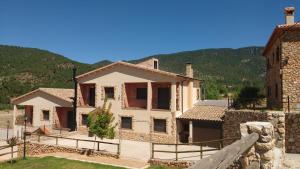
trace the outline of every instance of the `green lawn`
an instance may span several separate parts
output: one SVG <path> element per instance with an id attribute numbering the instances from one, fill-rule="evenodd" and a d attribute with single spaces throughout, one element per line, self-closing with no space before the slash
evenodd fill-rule
<path id="1" fill-rule="evenodd" d="M 5 163 L 0 163 L 0 169 L 124 169 L 124 168 L 98 164 L 84 162 L 59 158 L 51 157 L 45 157 L 41 158 L 29 158 L 26 160 L 17 160 L 12 166 L 9 162 Z"/>

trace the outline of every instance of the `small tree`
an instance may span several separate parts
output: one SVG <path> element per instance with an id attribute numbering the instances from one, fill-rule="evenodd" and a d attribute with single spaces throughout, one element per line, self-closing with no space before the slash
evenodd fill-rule
<path id="1" fill-rule="evenodd" d="M 253 107 L 251 108 L 255 108 L 255 105 L 260 104 L 262 99 L 265 98 L 263 97 L 265 96 L 260 93 L 260 89 L 257 87 L 247 86 L 243 88 L 242 88 L 234 102 L 233 105 L 236 108 L 246 108 L 250 105 Z"/>
<path id="2" fill-rule="evenodd" d="M 12 165 L 13 161 L 13 147 L 16 146 L 17 142 L 17 137 L 13 137 L 7 140 L 7 144 L 8 144 L 10 148 L 11 146 L 11 160 L 10 160 Z"/>
<path id="3" fill-rule="evenodd" d="M 110 112 L 111 106 L 111 104 L 110 103 L 107 107 L 107 99 L 105 99 L 104 102 L 103 106 L 101 107 L 96 108 L 96 109 L 89 113 L 87 121 L 87 125 L 89 128 L 89 132 L 90 132 L 95 135 L 102 139 L 105 138 L 113 139 L 115 136 L 115 128 L 117 124 L 113 124 L 114 118 L 113 114 Z"/>

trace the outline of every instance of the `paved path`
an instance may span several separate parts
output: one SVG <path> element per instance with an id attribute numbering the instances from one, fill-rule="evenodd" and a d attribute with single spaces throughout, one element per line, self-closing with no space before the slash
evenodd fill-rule
<path id="1" fill-rule="evenodd" d="M 296 154 L 286 153 L 285 160 L 285 165 L 287 169 L 300 169 L 300 154 Z"/>
<path id="2" fill-rule="evenodd" d="M 120 141 L 120 158 L 131 159 L 138 160 L 146 162 L 151 158 L 150 156 L 151 150 L 151 146 L 149 142 L 145 142 L 128 140 L 121 140 L 115 139 L 111 140 L 107 139 L 103 139 L 103 141 L 119 143 Z M 192 161 L 200 159 L 200 155 L 199 151 L 194 153 L 182 153 L 178 154 L 178 159 L 181 160 L 192 160 Z M 99 144 L 100 150 L 109 152 L 113 153 L 117 153 L 117 146 L 109 144 Z M 157 152 L 154 154 L 154 158 L 165 159 L 176 159 L 175 153 L 163 153 Z M 61 139 L 61 137 L 58 141 L 58 145 L 63 146 L 67 146 L 76 147 L 76 140 Z M 95 149 L 98 147 L 91 142 L 85 142 L 81 141 L 77 144 L 79 148 L 84 148 Z M 185 151 L 200 150 L 199 146 L 186 145 L 182 146 L 178 146 L 178 151 Z M 176 146 L 169 145 L 156 145 L 154 150 L 159 150 L 174 151 Z M 74 134 L 68 138 L 85 139 L 94 140 L 94 137 L 89 137 L 85 135 Z M 55 139 L 42 137 L 41 143 L 46 144 L 52 144 L 52 145 L 56 144 Z M 203 158 L 204 158 L 216 152 L 217 151 L 208 151 L 203 154 Z M 208 147 L 203 147 L 203 149 L 211 149 Z M 101 140 L 98 137 L 97 140 Z"/>
<path id="3" fill-rule="evenodd" d="M 127 159 L 118 159 L 106 157 L 98 157 L 100 156 L 94 157 L 89 157 L 85 155 L 82 155 L 74 153 L 61 153 L 57 152 L 59 153 L 52 153 L 41 155 L 40 155 L 37 157 L 52 156 L 60 158 L 64 158 L 72 160 L 77 160 L 81 161 L 88 162 L 103 164 L 109 165 L 116 166 L 133 169 L 140 169 L 147 168 L 149 165 L 145 162 L 135 160 Z"/>

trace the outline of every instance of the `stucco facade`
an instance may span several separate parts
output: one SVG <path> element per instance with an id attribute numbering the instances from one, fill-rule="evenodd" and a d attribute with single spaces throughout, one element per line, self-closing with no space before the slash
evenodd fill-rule
<path id="1" fill-rule="evenodd" d="M 120 63 L 90 74 L 78 77 L 78 97 L 77 120 L 78 130 L 83 131 L 87 131 L 86 126 L 82 122 L 83 114 L 87 114 L 96 107 L 103 106 L 105 95 L 105 88 L 113 88 L 115 97 L 108 99 L 108 102 L 112 104 L 111 111 L 114 115 L 116 124 L 118 124 L 116 132 L 117 136 L 123 139 L 128 139 L 144 141 L 165 142 L 176 142 L 177 138 L 177 130 L 176 117 L 180 115 L 185 111 L 193 106 L 199 96 L 196 92 L 200 92 L 199 87 L 200 87 L 199 80 L 183 76 L 177 76 L 165 74 L 158 71 L 154 71 L 150 68 L 145 69 L 143 68 L 139 69 L 140 66 L 136 66 Z M 87 84 L 91 85 L 96 89 L 92 89 L 95 93 L 95 106 L 87 105 L 82 98 L 87 93 L 80 88 Z M 169 89 L 169 108 L 159 108 L 159 97 L 164 100 L 163 96 L 159 96 L 158 91 L 160 88 Z M 154 123 L 155 119 L 165 120 L 166 126 L 165 132 L 161 132 L 155 131 Z M 132 127 L 129 129 L 125 129 L 121 127 L 121 121 L 122 117 L 131 117 L 132 121 Z M 142 87 L 142 88 L 146 88 L 147 96 L 142 100 L 138 101 L 135 90 Z"/>

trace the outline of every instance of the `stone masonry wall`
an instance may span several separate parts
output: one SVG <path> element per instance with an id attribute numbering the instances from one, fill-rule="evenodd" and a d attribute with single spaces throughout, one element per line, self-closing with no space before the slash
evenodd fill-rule
<path id="1" fill-rule="evenodd" d="M 240 125 L 241 123 L 245 123 L 251 121 L 258 121 L 269 122 L 274 126 L 275 142 L 276 147 L 285 149 L 284 148 L 285 142 L 285 115 L 283 112 L 277 111 L 271 111 L 265 112 L 249 110 L 229 110 L 225 112 L 225 113 L 223 125 L 223 138 L 225 139 L 236 138 L 240 138 L 241 136 L 240 129 Z M 236 140 L 226 140 L 228 141 L 224 141 L 224 145 L 228 145 L 234 142 Z"/>
<path id="2" fill-rule="evenodd" d="M 287 113 L 285 117 L 286 129 L 286 152 L 295 153 L 300 153 L 300 112 L 294 113 L 290 112 L 292 113 Z"/>
<path id="3" fill-rule="evenodd" d="M 78 149 L 70 147 L 60 146 L 43 144 L 35 143 L 29 142 L 31 143 L 26 143 L 26 154 L 29 156 L 34 156 L 42 154 L 53 153 L 59 152 L 72 153 L 80 153 L 82 149 Z M 103 156 L 108 157 L 119 158 L 119 156 L 118 154 L 106 153 L 108 152 L 95 151 L 92 156 Z M 19 148 L 18 151 L 18 155 L 21 156 L 23 155 L 23 148 Z M 23 145 L 20 145 L 20 147 L 23 147 Z"/>

